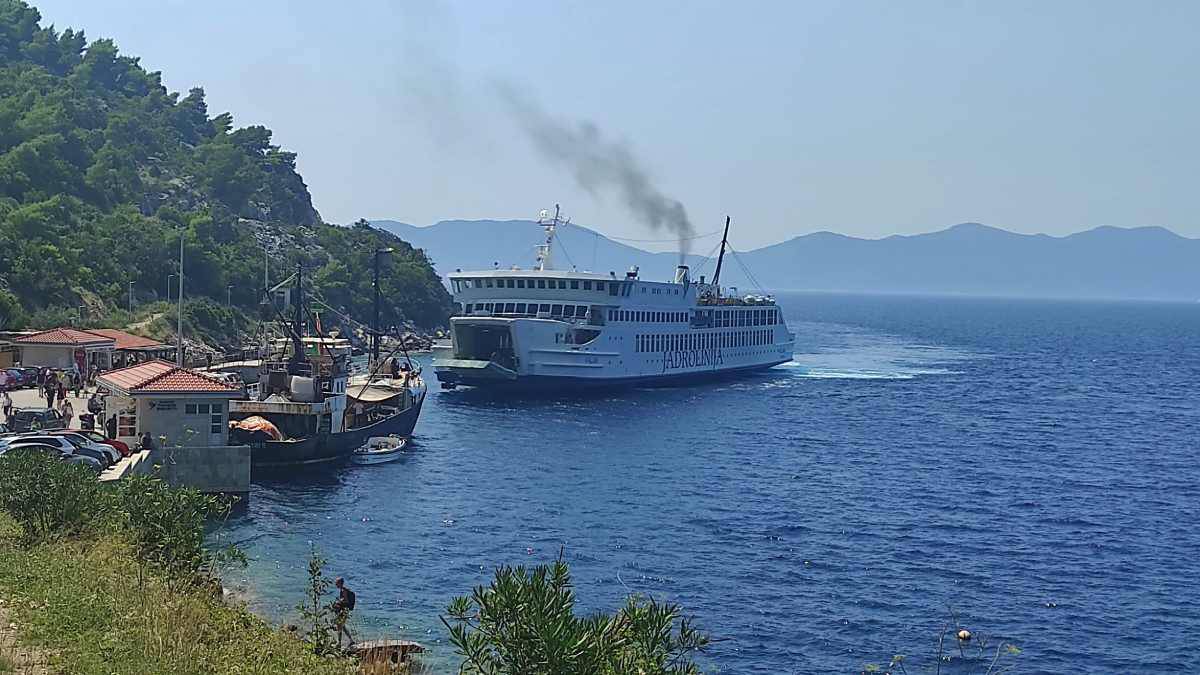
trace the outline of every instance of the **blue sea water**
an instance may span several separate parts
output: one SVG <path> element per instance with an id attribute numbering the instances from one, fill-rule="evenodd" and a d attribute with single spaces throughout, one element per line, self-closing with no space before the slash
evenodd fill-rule
<path id="1" fill-rule="evenodd" d="M 678 602 L 718 639 L 703 663 L 710 669 L 734 673 L 850 673 L 905 653 L 908 673 L 931 667 L 939 633 L 953 612 L 963 625 L 1018 645 L 1017 673 L 1162 673 L 1191 671 L 1200 627 L 1200 391 L 1200 305 L 795 294 L 779 298 L 797 341 L 795 363 L 741 379 L 695 386 L 548 399 L 480 395 L 469 391 L 431 392 L 409 456 L 398 462 L 254 484 L 247 509 L 228 528 L 254 559 L 240 581 L 252 607 L 280 621 L 294 620 L 311 541 L 358 594 L 357 628 L 364 635 L 402 635 L 427 644 L 434 670 L 450 672 L 457 661 L 438 618 L 451 597 L 488 582 L 496 565 L 545 563 L 565 551 L 583 609 L 612 609 L 631 590 Z"/>

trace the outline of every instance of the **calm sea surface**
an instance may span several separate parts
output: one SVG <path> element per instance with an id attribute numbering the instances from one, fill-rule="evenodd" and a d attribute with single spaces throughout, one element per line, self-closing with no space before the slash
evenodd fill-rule
<path id="1" fill-rule="evenodd" d="M 795 363 L 740 380 L 684 388 L 646 389 L 566 400 L 494 397 L 432 387 L 410 456 L 393 464 L 343 468 L 292 480 L 255 483 L 247 510 L 229 528 L 254 559 L 241 580 L 253 608 L 280 621 L 294 620 L 311 541 L 358 594 L 358 633 L 415 638 L 432 648 L 429 660 L 438 671 L 451 671 L 457 660 L 437 617 L 451 598 L 489 580 L 496 565 L 545 563 L 565 549 L 583 609 L 612 609 L 631 590 L 678 602 L 718 639 L 705 665 L 731 673 L 852 672 L 901 652 L 914 673 L 930 663 L 939 631 L 953 609 L 963 624 L 1019 644 L 1019 672 L 1161 673 L 1193 670 L 1200 614 L 1200 304 L 1086 303 L 804 294 L 779 298 L 797 339 Z"/>

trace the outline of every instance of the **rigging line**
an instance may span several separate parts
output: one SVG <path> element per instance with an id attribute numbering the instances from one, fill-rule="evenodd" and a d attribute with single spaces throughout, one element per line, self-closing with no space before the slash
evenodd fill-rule
<path id="1" fill-rule="evenodd" d="M 693 276 L 698 276 L 700 272 L 704 271 L 705 267 L 712 262 L 712 256 L 720 245 L 719 241 L 702 260 L 694 272 Z"/>
<path id="2" fill-rule="evenodd" d="M 558 243 L 562 251 L 566 257 L 571 266 L 573 270 L 577 270 L 577 266 L 576 266 L 563 243 L 561 238 L 556 237 L 555 241 Z"/>
<path id="3" fill-rule="evenodd" d="M 664 239 L 646 239 L 628 238 L 606 235 L 600 235 L 611 240 L 628 242 L 651 243 L 666 243 L 700 239 L 716 235 L 721 234 L 723 230 L 718 230 L 713 232 L 685 237 L 679 237 Z"/>
<path id="4" fill-rule="evenodd" d="M 738 254 L 734 248 L 730 247 L 727 249 L 732 253 L 735 260 L 746 275 L 748 279 L 758 290 L 766 295 L 766 291 L 754 276 Z"/>

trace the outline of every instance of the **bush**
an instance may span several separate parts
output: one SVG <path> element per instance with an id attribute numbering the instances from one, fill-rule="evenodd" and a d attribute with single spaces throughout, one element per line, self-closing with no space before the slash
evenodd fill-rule
<path id="1" fill-rule="evenodd" d="M 450 640 L 465 659 L 460 672 L 502 675 L 636 674 L 645 675 L 699 673 L 690 656 L 707 648 L 708 637 L 691 626 L 678 605 L 658 602 L 650 598 L 632 595 L 615 615 L 598 614 L 585 619 L 574 616 L 575 599 L 567 564 L 560 559 L 551 565 L 542 565 L 533 569 L 505 567 L 498 569 L 490 588 L 477 587 L 471 597 L 457 597 L 448 608 L 449 619 L 441 618 L 450 632 Z"/>
<path id="2" fill-rule="evenodd" d="M 106 496 L 92 471 L 80 465 L 67 463 L 41 452 L 30 450 L 15 450 L 5 453 L 0 459 L 0 509 L 9 513 L 22 527 L 24 540 L 29 544 L 51 538 L 69 536 L 95 530 L 100 526 L 108 509 Z"/>
<path id="3" fill-rule="evenodd" d="M 116 483 L 112 495 L 113 513 L 135 546 L 136 556 L 140 562 L 158 566 L 171 577 L 184 578 L 202 577 L 212 572 L 212 567 L 226 556 L 210 551 L 205 545 L 205 525 L 214 519 L 223 519 L 229 512 L 230 502 L 191 489 L 172 487 L 159 478 L 144 476 L 131 476 Z"/>

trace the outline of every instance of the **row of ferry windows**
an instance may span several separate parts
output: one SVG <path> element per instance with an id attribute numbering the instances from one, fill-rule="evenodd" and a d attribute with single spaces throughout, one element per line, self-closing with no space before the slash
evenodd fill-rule
<path id="1" fill-rule="evenodd" d="M 466 305 L 468 311 L 480 311 L 498 314 L 506 314 L 535 316 L 540 313 L 546 313 L 554 317 L 564 317 L 587 318 L 588 306 L 584 305 L 573 305 L 526 303 L 475 303 Z"/>
<path id="2" fill-rule="evenodd" d="M 711 323 L 712 327 L 734 327 L 768 325 L 776 325 L 779 321 L 778 308 L 773 307 L 761 309 L 700 310 L 700 314 L 712 312 Z M 647 323 L 687 322 L 688 312 L 674 312 L 623 310 L 609 310 L 608 321 L 627 321 Z M 708 316 L 698 316 L 698 318 L 708 319 Z"/>
<path id="3" fill-rule="evenodd" d="M 459 279 L 453 280 L 454 288 L 456 293 L 468 288 L 512 288 L 523 289 L 527 288 L 550 289 L 594 290 L 600 292 L 607 292 L 616 296 L 617 282 L 570 279 L 530 279 L 518 278 L 498 279 L 486 278 L 484 279 Z"/>
<path id="4" fill-rule="evenodd" d="M 636 336 L 636 352 L 655 352 L 715 348 L 730 348 L 772 344 L 772 329 L 760 329 L 747 331 L 733 331 L 716 333 L 660 334 L 640 335 Z"/>
<path id="5" fill-rule="evenodd" d="M 657 322 L 686 322 L 689 315 L 685 312 L 641 311 L 633 310 L 609 310 L 608 319 L 612 321 Z"/>

